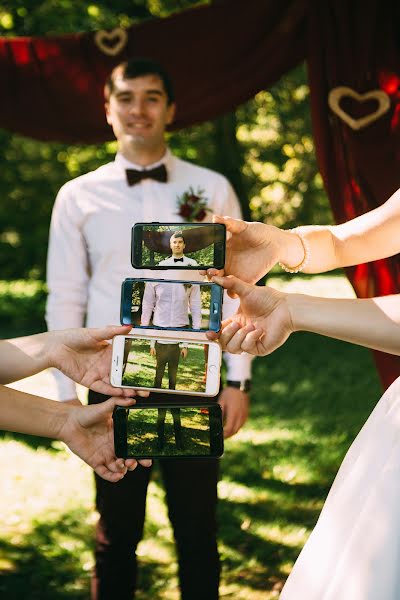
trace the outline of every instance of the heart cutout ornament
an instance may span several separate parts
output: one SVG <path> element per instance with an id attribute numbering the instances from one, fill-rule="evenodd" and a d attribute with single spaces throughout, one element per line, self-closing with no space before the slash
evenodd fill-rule
<path id="1" fill-rule="evenodd" d="M 97 31 L 94 37 L 95 43 L 100 50 L 105 54 L 109 56 L 115 56 L 122 51 L 126 44 L 128 40 L 128 35 L 125 29 L 120 28 L 116 28 L 110 31 L 102 30 Z"/>
<path id="2" fill-rule="evenodd" d="M 378 119 L 390 109 L 390 98 L 383 90 L 373 90 L 363 94 L 359 94 L 351 88 L 344 86 L 340 86 L 331 90 L 328 96 L 328 104 L 332 111 L 354 130 L 359 130 L 367 126 Z M 352 117 L 341 108 L 340 104 L 341 100 L 346 97 L 350 97 L 362 103 L 371 100 L 377 101 L 378 105 L 377 109 L 373 112 L 363 117 L 356 119 Z"/>

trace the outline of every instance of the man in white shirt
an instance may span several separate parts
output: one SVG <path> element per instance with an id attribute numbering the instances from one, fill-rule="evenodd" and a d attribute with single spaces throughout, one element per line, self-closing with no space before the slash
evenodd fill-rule
<path id="1" fill-rule="evenodd" d="M 189 315 L 191 315 L 192 321 L 191 326 L 195 329 L 201 329 L 201 303 L 200 286 L 191 284 L 159 282 L 146 282 L 142 302 L 141 326 L 149 326 L 152 317 L 152 324 L 159 327 L 167 327 L 182 328 L 190 326 Z"/>
<path id="2" fill-rule="evenodd" d="M 130 247 L 131 227 L 136 222 L 177 222 L 178 199 L 189 188 L 195 186 L 204 190 L 210 213 L 241 217 L 238 201 L 228 181 L 219 174 L 183 161 L 172 155 L 165 143 L 165 129 L 173 121 L 175 110 L 173 90 L 167 75 L 160 65 L 144 60 L 132 60 L 115 67 L 105 86 L 106 116 L 118 142 L 118 153 L 114 161 L 65 184 L 57 196 L 51 223 L 48 256 L 48 281 L 49 293 L 46 316 L 49 330 L 81 326 L 86 319 L 87 327 L 119 322 L 120 286 L 125 277 L 144 277 L 143 271 L 135 271 L 130 264 Z M 214 600 L 218 598 L 219 562 L 216 540 L 216 517 L 218 461 L 211 459 L 164 459 L 160 465 L 166 487 L 169 513 L 177 545 L 180 583 L 183 600 Z M 142 537 L 149 470 L 140 467 L 112 486 L 96 477 L 96 504 L 100 515 L 96 536 L 96 566 L 92 589 L 92 600 L 132 600 L 136 585 L 136 547 Z M 245 383 L 250 377 L 250 356 L 226 354 L 229 383 L 218 398 L 224 412 L 226 438 L 234 434 L 246 420 L 248 405 Z M 75 386 L 59 374 L 60 399 L 77 402 Z M 236 302 L 226 296 L 224 318 L 235 311 Z M 105 396 L 93 393 L 88 396 L 91 403 L 104 402 Z M 168 401 L 168 394 L 152 395 L 150 400 Z"/>
<path id="3" fill-rule="evenodd" d="M 170 239 L 170 247 L 172 252 L 172 256 L 159 262 L 159 266 L 173 266 L 177 264 L 180 266 L 196 266 L 198 265 L 197 261 L 188 257 L 184 256 L 185 242 L 182 232 L 175 232 Z"/>

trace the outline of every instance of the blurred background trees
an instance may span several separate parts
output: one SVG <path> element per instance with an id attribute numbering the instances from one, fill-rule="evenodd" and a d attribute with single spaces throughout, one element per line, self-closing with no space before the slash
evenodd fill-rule
<path id="1" fill-rule="evenodd" d="M 254 99 L 239 107 L 236 111 L 209 122 L 170 134 L 170 144 L 174 152 L 181 157 L 224 173 L 232 182 L 241 200 L 244 216 L 248 219 L 264 220 L 279 226 L 289 227 L 306 222 L 324 223 L 331 220 L 330 211 L 315 159 L 309 112 L 309 93 L 305 66 L 301 65 L 283 78 L 271 89 L 259 92 Z M 116 147 L 114 141 L 102 145 L 82 146 L 40 142 L 0 130 L 0 277 L 7 280 L 22 279 L 44 280 L 49 222 L 52 208 L 57 191 L 64 182 L 112 160 Z M 71 0 L 13 0 L 0 6 L 0 36 L 25 36 L 88 31 L 119 26 L 125 27 L 144 20 L 169 14 L 202 3 L 189 0 L 83 0 L 78 3 Z"/>

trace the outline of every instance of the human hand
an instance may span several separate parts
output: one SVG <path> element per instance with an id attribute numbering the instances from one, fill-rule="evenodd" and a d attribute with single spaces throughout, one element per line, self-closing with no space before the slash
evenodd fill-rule
<path id="1" fill-rule="evenodd" d="M 182 349 L 181 347 L 181 355 L 182 359 L 186 360 L 188 353 L 188 349 L 187 347 L 183 347 Z"/>
<path id="2" fill-rule="evenodd" d="M 274 226 L 258 222 L 249 222 L 225 216 L 213 215 L 213 222 L 225 224 L 227 230 L 226 253 L 225 266 L 223 271 L 212 269 L 200 272 L 210 278 L 215 275 L 233 275 L 248 283 L 254 284 L 258 281 L 280 261 L 287 265 L 299 265 L 304 258 L 304 248 L 299 237 L 288 231 L 282 230 Z"/>
<path id="3" fill-rule="evenodd" d="M 218 402 L 222 409 L 224 421 L 224 438 L 228 438 L 236 434 L 246 421 L 248 416 L 248 412 L 249 398 L 247 393 L 233 387 L 227 387 L 223 389 L 219 397 Z"/>
<path id="4" fill-rule="evenodd" d="M 109 378 L 112 354 L 112 346 L 106 341 L 117 335 L 125 335 L 130 332 L 131 326 L 111 326 L 103 328 L 83 328 L 49 332 L 49 345 L 47 351 L 50 357 L 49 364 L 57 368 L 66 375 L 78 383 L 95 391 L 106 395 L 131 397 L 135 395 L 148 396 L 147 392 L 137 392 L 131 389 L 121 389 L 111 386 Z"/>
<path id="5" fill-rule="evenodd" d="M 223 321 L 219 340 L 224 350 L 233 353 L 247 352 L 254 355 L 263 356 L 269 354 L 284 343 L 294 329 L 287 299 L 289 295 L 267 287 L 256 286 L 245 283 L 233 276 L 227 277 L 215 277 L 211 279 L 240 298 L 240 305 L 236 313 L 230 319 Z M 219 335 L 213 332 L 207 332 L 207 338 L 212 339 L 217 339 Z"/>
<path id="6" fill-rule="evenodd" d="M 127 407 L 135 403 L 133 399 L 110 398 L 106 401 L 95 405 L 83 406 L 69 405 L 66 420 L 59 433 L 59 438 L 66 443 L 73 452 L 93 468 L 97 474 L 107 481 L 116 482 L 122 479 L 128 470 L 134 470 L 138 463 L 135 459 L 125 459 L 115 457 L 112 413 L 115 406 L 118 405 Z M 151 460 L 142 460 L 138 462 L 144 466 L 151 466 Z"/>

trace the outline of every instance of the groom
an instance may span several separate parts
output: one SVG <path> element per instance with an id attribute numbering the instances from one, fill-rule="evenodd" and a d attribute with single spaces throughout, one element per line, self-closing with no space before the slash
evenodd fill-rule
<path id="1" fill-rule="evenodd" d="M 59 192 L 52 215 L 48 256 L 48 287 L 47 320 L 50 330 L 80 326 L 86 318 L 89 327 L 119 322 L 120 284 L 127 277 L 141 277 L 142 273 L 132 269 L 130 262 L 130 231 L 135 222 L 175 222 L 179 198 L 191 185 L 204 189 L 210 211 L 240 217 L 239 203 L 228 181 L 219 174 L 181 160 L 172 154 L 165 143 L 165 131 L 174 118 L 175 108 L 173 87 L 165 70 L 154 61 L 134 59 L 119 65 L 113 70 L 105 86 L 106 119 L 113 129 L 118 145 L 116 159 L 92 172 L 68 182 Z M 162 459 L 160 466 L 167 492 L 166 497 L 177 547 L 182 600 L 214 600 L 218 599 L 219 563 L 216 539 L 217 526 L 216 521 L 218 461 L 213 459 Z M 96 477 L 96 503 L 100 516 L 96 532 L 96 564 L 92 590 L 92 600 L 131 600 L 135 593 L 137 572 L 136 549 L 142 537 L 150 469 L 138 468 L 112 487 Z M 241 384 L 250 377 L 250 357 L 227 355 L 228 379 L 232 381 L 221 393 L 218 400 L 224 411 L 226 438 L 234 434 L 247 419 L 248 397 Z M 60 394 L 64 400 L 77 402 L 75 385 L 59 376 Z M 234 311 L 233 302 L 228 296 L 224 303 L 224 318 Z M 89 397 L 91 403 L 103 402 L 107 397 L 92 392 Z M 194 403 L 193 397 L 180 395 L 180 400 Z M 159 396 L 152 394 L 146 403 L 160 400 Z M 160 165 L 165 177 L 158 179 Z M 135 178 L 129 177 L 134 169 Z"/>

